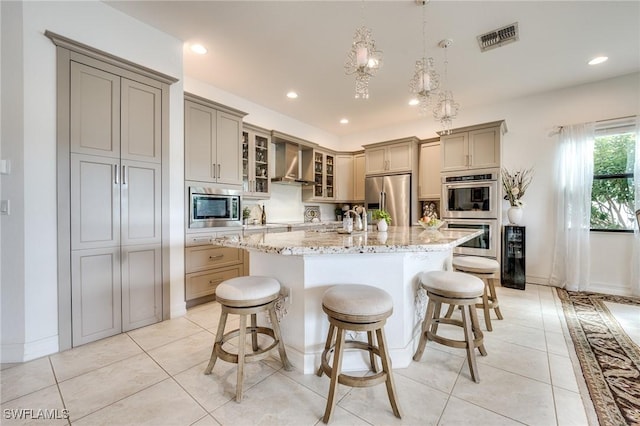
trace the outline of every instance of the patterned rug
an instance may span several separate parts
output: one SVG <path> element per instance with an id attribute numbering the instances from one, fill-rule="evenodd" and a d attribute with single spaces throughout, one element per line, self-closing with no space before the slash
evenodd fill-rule
<path id="1" fill-rule="evenodd" d="M 640 425 L 640 348 L 629 338 L 609 311 L 604 302 L 610 302 L 624 304 L 640 305 L 640 298 L 624 297 L 587 292 L 574 292 L 557 289 L 558 295 L 562 301 L 564 312 L 568 327 L 596 414 L 600 425 L 618 426 L 623 425 Z"/>

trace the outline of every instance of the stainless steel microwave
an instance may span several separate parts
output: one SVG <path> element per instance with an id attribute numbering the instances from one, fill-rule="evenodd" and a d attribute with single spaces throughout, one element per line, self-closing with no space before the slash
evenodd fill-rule
<path id="1" fill-rule="evenodd" d="M 234 190 L 205 187 L 189 187 L 189 228 L 200 228 L 234 226 L 241 226 L 241 192 L 238 190 Z"/>
<path id="2" fill-rule="evenodd" d="M 453 218 L 458 219 L 495 219 L 499 218 L 500 196 L 498 183 L 499 177 L 499 170 L 492 169 L 483 171 L 442 174 L 442 218 L 447 219 Z"/>

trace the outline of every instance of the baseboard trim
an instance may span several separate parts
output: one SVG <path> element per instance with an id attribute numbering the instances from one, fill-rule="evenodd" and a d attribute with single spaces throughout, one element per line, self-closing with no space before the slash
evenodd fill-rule
<path id="1" fill-rule="evenodd" d="M 58 335 L 54 335 L 43 339 L 32 342 L 7 344 L 3 344 L 1 347 L 0 362 L 5 363 L 21 363 L 59 352 L 58 339 Z"/>

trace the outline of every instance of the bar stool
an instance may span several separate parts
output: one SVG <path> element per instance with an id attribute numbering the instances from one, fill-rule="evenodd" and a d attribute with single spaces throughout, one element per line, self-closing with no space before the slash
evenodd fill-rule
<path id="1" fill-rule="evenodd" d="M 238 364 L 237 373 L 236 401 L 241 402 L 243 394 L 244 364 L 265 359 L 277 346 L 284 369 L 289 371 L 293 368 L 287 357 L 275 310 L 275 305 L 279 297 L 280 284 L 276 279 L 262 276 L 244 276 L 223 281 L 216 288 L 216 299 L 221 305 L 221 315 L 211 356 L 209 363 L 205 370 L 205 376 L 210 374 L 218 357 L 224 361 Z M 228 314 L 239 314 L 239 328 L 224 334 Z M 257 318 L 256 314 L 264 311 L 268 312 L 272 328 L 257 326 Z M 231 353 L 222 348 L 225 342 L 238 335 L 238 347 L 237 354 Z M 264 348 L 258 348 L 258 334 L 268 335 L 273 340 L 270 345 Z M 251 334 L 252 346 L 252 353 L 246 353 L 245 346 L 247 332 Z M 247 316 L 250 316 L 251 325 L 247 327 Z"/>
<path id="2" fill-rule="evenodd" d="M 472 380 L 479 384 L 479 376 L 475 356 L 475 348 L 478 348 L 482 356 L 487 355 L 483 342 L 483 334 L 479 326 L 475 304 L 483 293 L 484 283 L 479 278 L 462 272 L 444 271 L 423 272 L 420 277 L 421 287 L 426 290 L 428 298 L 427 311 L 423 322 L 421 335 L 417 350 L 413 358 L 415 362 L 421 360 L 428 339 L 450 347 L 466 349 L 468 363 Z M 462 327 L 464 331 L 464 340 L 457 340 L 437 335 L 438 324 L 448 324 Z M 459 306 L 462 311 L 462 321 L 448 317 L 440 318 L 442 303 L 449 303 L 452 307 Z"/>
<path id="3" fill-rule="evenodd" d="M 482 303 L 475 306 L 478 308 L 482 308 L 484 312 L 485 325 L 488 331 L 492 331 L 490 313 L 490 309 L 494 310 L 498 319 L 504 320 L 499 307 L 499 303 L 495 288 L 495 282 L 498 278 L 498 274 L 500 270 L 500 265 L 496 260 L 488 258 L 476 256 L 454 256 L 453 263 L 454 270 L 467 273 L 475 276 L 481 279 L 485 285 L 482 297 Z M 450 307 L 447 316 L 454 310 Z"/>
<path id="4" fill-rule="evenodd" d="M 321 364 L 317 372 L 318 377 L 324 373 L 331 379 L 329 393 L 323 422 L 328 424 L 335 406 L 338 383 L 348 386 L 357 387 L 370 387 L 385 382 L 389 400 L 394 414 L 397 418 L 401 418 L 401 412 L 397 399 L 384 331 L 385 320 L 393 313 L 393 303 L 390 295 L 385 291 L 372 286 L 357 284 L 341 284 L 329 288 L 324 294 L 322 301 L 323 310 L 327 314 L 330 325 L 326 343 L 321 359 Z M 375 374 L 364 377 L 351 376 L 341 372 L 344 348 L 353 348 L 368 351 L 372 370 Z M 345 340 L 345 330 L 367 332 L 368 342 Z M 382 371 L 378 371 L 374 355 L 380 358 L 382 366 Z M 333 354 L 333 365 L 329 364 L 330 355 Z M 374 332 L 377 337 L 377 347 L 374 343 Z"/>

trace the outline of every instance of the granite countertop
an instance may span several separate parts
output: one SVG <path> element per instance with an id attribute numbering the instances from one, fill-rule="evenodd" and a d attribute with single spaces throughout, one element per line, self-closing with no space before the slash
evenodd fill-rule
<path id="1" fill-rule="evenodd" d="M 257 225 L 243 225 L 241 230 L 249 232 L 266 232 L 283 229 L 287 231 L 312 228 L 323 228 L 334 229 L 342 226 L 342 222 L 336 221 L 330 221 L 328 222 L 294 222 L 272 223 L 268 223 L 264 225 L 261 224 Z"/>
<path id="2" fill-rule="evenodd" d="M 272 233 L 257 233 L 240 236 L 232 236 L 219 238 L 212 240 L 214 245 L 240 248 L 284 255 L 344 254 L 355 253 L 387 253 L 440 251 L 449 250 L 483 233 L 478 230 L 455 230 L 443 229 L 439 231 L 426 231 L 419 227 L 390 227 L 388 232 L 383 233 L 375 231 L 363 232 L 354 232 L 350 234 L 341 234 L 334 230 L 325 229 L 313 230 L 295 230 L 290 232 Z"/>

